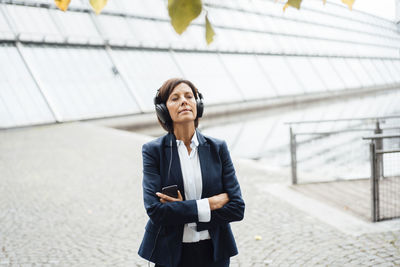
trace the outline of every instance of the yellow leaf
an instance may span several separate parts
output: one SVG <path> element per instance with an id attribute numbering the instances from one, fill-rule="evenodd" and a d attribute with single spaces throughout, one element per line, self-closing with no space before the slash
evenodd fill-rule
<path id="1" fill-rule="evenodd" d="M 294 7 L 298 9 L 300 9 L 300 7 L 302 0 L 288 0 L 284 6 L 283 9 L 284 12 L 288 6 L 290 6 Z"/>
<path id="2" fill-rule="evenodd" d="M 107 3 L 107 0 L 90 0 L 90 3 L 92 7 L 98 16 L 99 13 L 100 15 L 101 10 L 104 8 Z"/>
<path id="3" fill-rule="evenodd" d="M 347 4 L 350 10 L 352 10 L 352 5 L 354 4 L 355 0 L 342 0 L 342 3 Z"/>
<path id="4" fill-rule="evenodd" d="M 202 4 L 201 0 L 168 0 L 168 9 L 169 15 L 171 19 L 171 23 L 173 27 L 178 34 L 182 34 L 193 20 L 201 13 L 202 9 Z"/>
<path id="5" fill-rule="evenodd" d="M 57 7 L 63 11 L 66 11 L 68 7 L 71 0 L 55 0 L 55 3 Z"/>
<path id="6" fill-rule="evenodd" d="M 206 39 L 208 46 L 213 40 L 213 36 L 214 38 L 215 33 L 211 24 L 208 19 L 208 18 L 207 14 L 205 17 L 206 21 Z"/>
<path id="7" fill-rule="evenodd" d="M 283 8 L 283 11 L 285 11 L 289 5 L 290 4 L 286 3 Z"/>

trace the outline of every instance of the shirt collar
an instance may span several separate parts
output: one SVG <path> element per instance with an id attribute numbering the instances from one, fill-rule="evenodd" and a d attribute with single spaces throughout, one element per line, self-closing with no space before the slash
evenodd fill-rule
<path id="1" fill-rule="evenodd" d="M 190 145 L 193 149 L 193 147 L 197 147 L 199 144 L 197 136 L 197 134 L 196 129 L 191 140 L 191 144 Z M 184 145 L 184 142 L 182 140 L 178 140 L 177 138 L 176 143 L 177 141 L 177 146 Z"/>

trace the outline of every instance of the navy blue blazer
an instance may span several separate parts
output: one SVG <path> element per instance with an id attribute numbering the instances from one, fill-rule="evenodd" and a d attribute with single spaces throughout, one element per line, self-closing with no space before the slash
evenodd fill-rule
<path id="1" fill-rule="evenodd" d="M 243 219 L 245 207 L 240 188 L 232 161 L 225 141 L 203 135 L 196 129 L 197 138 L 199 142 L 198 151 L 202 175 L 202 198 L 207 198 L 225 192 L 229 195 L 230 201 L 220 209 L 211 211 L 211 222 L 198 222 L 198 216 L 196 200 L 189 200 L 165 203 L 161 203 L 155 193 L 160 192 L 162 187 L 176 184 L 183 197 L 185 196 L 181 167 L 174 134 L 169 133 L 143 145 L 142 149 L 143 163 L 143 191 L 144 205 L 149 218 L 145 228 L 145 233 L 138 252 L 141 257 L 161 265 L 176 267 L 181 257 L 181 250 L 184 224 L 193 222 L 197 222 L 197 231 L 208 230 L 213 244 L 214 252 L 213 256 L 215 260 L 231 257 L 238 253 L 235 241 L 229 223 L 233 221 L 239 221 Z M 170 173 L 168 177 L 169 161 L 172 160 Z"/>

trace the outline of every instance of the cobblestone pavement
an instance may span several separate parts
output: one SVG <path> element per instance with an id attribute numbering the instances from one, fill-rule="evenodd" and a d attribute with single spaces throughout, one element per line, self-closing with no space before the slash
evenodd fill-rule
<path id="1" fill-rule="evenodd" d="M 140 258 L 137 253 L 147 219 L 143 206 L 141 188 L 142 171 L 141 146 L 148 138 L 136 134 L 84 123 L 67 123 L 63 124 L 0 131 L 0 266 L 147 266 L 147 262 Z M 287 176 L 257 167 L 245 160 L 234 159 L 234 163 L 246 204 L 245 220 L 232 224 L 240 254 L 233 257 L 231 266 L 400 266 L 400 227 L 379 233 L 369 233 L 358 235 L 350 235 L 330 226 L 263 190 L 270 183 L 286 183 Z"/>

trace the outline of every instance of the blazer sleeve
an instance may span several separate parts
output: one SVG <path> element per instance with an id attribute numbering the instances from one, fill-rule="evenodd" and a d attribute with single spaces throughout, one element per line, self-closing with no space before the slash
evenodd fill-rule
<path id="1" fill-rule="evenodd" d="M 235 170 L 225 141 L 223 141 L 220 152 L 221 161 L 223 166 L 222 171 L 222 178 L 223 186 L 225 191 L 228 195 L 230 199 L 228 203 L 221 208 L 216 210 L 211 211 L 211 218 L 210 222 L 197 222 L 197 231 L 200 231 L 210 229 L 222 224 L 226 224 L 233 221 L 238 221 L 242 220 L 244 216 L 245 204 L 242 198 L 241 191 L 235 172 Z"/>
<path id="2" fill-rule="evenodd" d="M 142 145 L 143 169 L 143 181 L 142 181 L 144 205 L 147 213 L 152 222 L 159 225 L 179 225 L 198 221 L 198 214 L 196 200 L 177 201 L 175 202 L 161 203 L 155 193 L 161 191 L 161 178 L 159 168 L 159 160 L 155 157 L 156 153 L 155 149 L 147 144 Z"/>

